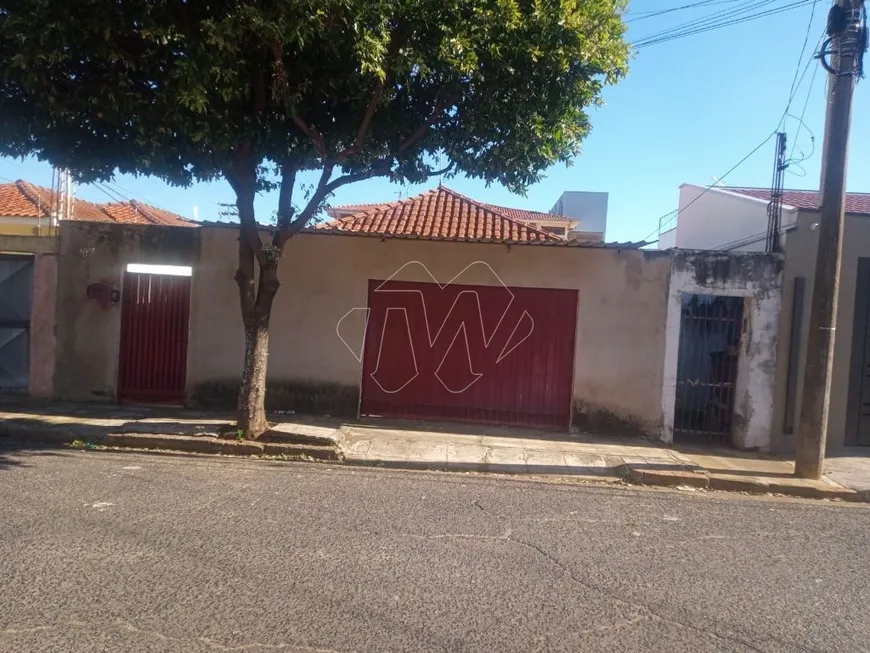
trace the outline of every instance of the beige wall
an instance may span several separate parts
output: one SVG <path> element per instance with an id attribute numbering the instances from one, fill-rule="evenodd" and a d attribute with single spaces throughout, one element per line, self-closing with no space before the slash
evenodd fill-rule
<path id="1" fill-rule="evenodd" d="M 303 234 L 289 241 L 279 273 L 283 284 L 276 298 L 271 321 L 269 381 L 305 381 L 360 386 L 361 365 L 342 340 L 358 352 L 362 341 L 363 313 L 359 311 L 341 320 L 351 309 L 366 307 L 368 279 L 394 279 L 432 282 L 423 266 L 441 283 L 448 282 L 470 265 L 455 283 L 490 285 L 499 283 L 484 265 L 471 265 L 483 260 L 507 286 L 578 289 L 579 303 L 574 377 L 575 423 L 591 427 L 634 430 L 657 435 L 661 422 L 661 386 L 670 256 L 664 253 L 627 250 L 449 243 Z M 194 267 L 188 370 L 188 394 L 195 397 L 202 384 L 226 381 L 231 384 L 239 377 L 243 355 L 243 335 L 237 289 L 233 277 L 236 269 L 237 232 L 232 228 L 202 227 L 200 264 Z M 335 331 L 341 321 L 341 339 Z"/>
<path id="2" fill-rule="evenodd" d="M 783 429 L 788 371 L 788 360 L 794 292 L 794 280 L 797 275 L 806 278 L 797 389 L 794 405 L 797 413 L 793 422 L 797 423 L 803 380 L 818 236 L 818 232 L 809 228 L 820 219 L 817 211 L 800 211 L 796 229 L 787 233 L 785 244 L 786 259 L 784 273 L 782 318 L 780 328 L 776 390 L 774 397 L 773 448 L 782 451 L 794 450 L 796 433 L 786 434 Z M 828 449 L 842 448 L 847 438 L 846 428 L 858 258 L 870 256 L 870 217 L 858 215 L 847 215 L 843 241 L 844 248 L 842 261 L 835 347 L 835 356 L 828 429 Z"/>
<path id="3" fill-rule="evenodd" d="M 97 300 L 86 297 L 89 284 L 102 283 L 120 290 L 126 265 L 130 263 L 193 265 L 197 258 L 199 230 L 95 223 L 63 222 L 60 228 L 60 251 L 58 267 L 55 388 L 55 395 L 61 399 L 114 401 L 115 397 L 120 331 L 120 303 L 102 307 Z"/>
<path id="4" fill-rule="evenodd" d="M 49 398 L 53 397 L 53 382 L 55 355 L 55 322 L 57 275 L 57 256 L 53 254 L 35 254 L 34 259 L 34 276 L 30 331 L 30 369 L 29 392 L 32 397 Z"/>

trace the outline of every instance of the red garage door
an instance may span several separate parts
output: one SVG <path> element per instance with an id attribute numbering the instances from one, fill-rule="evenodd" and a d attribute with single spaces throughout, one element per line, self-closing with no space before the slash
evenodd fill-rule
<path id="1" fill-rule="evenodd" d="M 443 288 L 433 283 L 369 281 L 369 312 L 363 361 L 362 410 L 363 415 L 484 422 L 568 429 L 570 418 L 577 298 L 577 291 L 489 286 L 449 285 Z"/>

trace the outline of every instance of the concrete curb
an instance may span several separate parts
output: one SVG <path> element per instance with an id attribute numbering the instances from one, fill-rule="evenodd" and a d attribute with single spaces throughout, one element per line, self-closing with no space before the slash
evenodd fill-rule
<path id="1" fill-rule="evenodd" d="M 711 490 L 760 494 L 777 494 L 800 498 L 839 500 L 854 502 L 870 502 L 870 492 L 859 492 L 839 485 L 829 480 L 816 481 L 794 478 L 770 479 L 759 476 L 752 477 L 723 474 L 712 474 L 701 468 L 649 469 L 640 464 L 627 464 L 622 467 L 622 476 L 637 484 L 660 486 L 686 486 Z"/>
<path id="2" fill-rule="evenodd" d="M 619 482 L 623 480 L 614 467 L 602 467 L 600 472 L 593 473 L 573 471 L 569 466 L 540 466 L 531 471 L 524 465 L 480 463 L 470 461 L 448 462 L 437 462 L 418 460 L 375 459 L 345 455 L 342 462 L 347 465 L 400 470 L 447 472 L 462 473 L 479 473 L 534 477 L 550 477 L 567 478 L 592 482 L 607 483 Z"/>
<path id="3" fill-rule="evenodd" d="M 429 461 L 364 459 L 351 455 L 346 458 L 339 440 L 326 444 L 320 443 L 239 441 L 213 437 L 140 433 L 89 433 L 87 429 L 72 429 L 59 426 L 46 427 L 0 422 L 0 444 L 4 440 L 69 446 L 76 442 L 115 448 L 240 456 L 268 456 L 337 462 L 360 466 L 416 470 L 490 473 L 529 476 L 552 476 L 607 483 L 622 480 L 643 485 L 666 487 L 689 487 L 701 489 L 758 494 L 777 494 L 802 498 L 838 500 L 853 502 L 870 502 L 870 491 L 857 492 L 829 480 L 815 481 L 793 478 L 772 478 L 709 473 L 704 469 L 690 464 L 667 466 L 657 463 L 626 463 L 617 457 L 608 458 L 610 466 L 602 467 L 593 474 L 579 473 L 566 466 L 541 466 L 531 470 L 523 466 L 498 465 L 482 462 L 460 462 L 437 463 Z M 307 442 L 318 441 L 308 435 Z"/>
<path id="4" fill-rule="evenodd" d="M 136 449 L 173 451 L 191 453 L 243 456 L 279 456 L 305 458 L 328 461 L 343 461 L 343 456 L 337 445 L 307 444 L 293 442 L 281 443 L 219 439 L 215 437 L 138 433 L 89 434 L 58 427 L 39 427 L 0 423 L 0 443 L 4 440 L 61 445 L 71 445 L 77 441 L 90 445 Z"/>

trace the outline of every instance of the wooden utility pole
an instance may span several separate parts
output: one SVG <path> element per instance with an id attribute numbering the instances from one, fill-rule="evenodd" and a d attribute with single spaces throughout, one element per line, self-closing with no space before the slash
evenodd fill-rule
<path id="1" fill-rule="evenodd" d="M 853 95 L 864 47 L 861 32 L 861 16 L 864 0 L 838 0 L 831 9 L 828 20 L 828 37 L 822 49 L 821 59 L 829 74 L 827 107 L 821 181 L 818 241 L 803 387 L 796 445 L 795 475 L 803 478 L 822 479 L 828 425 L 842 246 L 845 201 L 847 156 Z M 824 57 L 828 51 L 831 56 L 830 64 L 825 63 Z"/>

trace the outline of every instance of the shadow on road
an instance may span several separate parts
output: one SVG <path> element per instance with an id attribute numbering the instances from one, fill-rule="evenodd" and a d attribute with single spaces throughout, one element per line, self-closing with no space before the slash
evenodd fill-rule
<path id="1" fill-rule="evenodd" d="M 36 457 L 55 456 L 62 456 L 66 454 L 61 450 L 54 448 L 50 445 L 12 440 L 4 440 L 0 441 L 0 472 L 15 467 L 29 467 L 28 460 Z"/>

